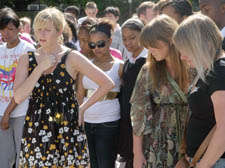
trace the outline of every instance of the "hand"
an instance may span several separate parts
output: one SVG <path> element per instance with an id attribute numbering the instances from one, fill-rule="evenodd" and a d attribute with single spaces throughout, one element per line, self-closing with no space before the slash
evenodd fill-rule
<path id="1" fill-rule="evenodd" d="M 47 70 L 51 68 L 55 65 L 56 65 L 57 61 L 56 56 L 52 55 L 49 56 L 40 63 L 41 68 L 42 66 L 42 71 L 45 72 Z"/>
<path id="2" fill-rule="evenodd" d="M 1 121 L 1 127 L 4 131 L 5 130 L 9 128 L 9 118 L 10 118 L 8 114 L 4 113 L 4 114 Z"/>
<path id="3" fill-rule="evenodd" d="M 82 107 L 80 107 L 79 110 L 79 117 L 78 122 L 79 126 L 84 126 L 84 111 Z"/>
<path id="4" fill-rule="evenodd" d="M 133 167 L 136 168 L 142 168 L 144 164 L 145 166 L 146 164 L 147 163 L 145 158 L 143 154 L 144 153 L 139 153 L 134 155 Z"/>

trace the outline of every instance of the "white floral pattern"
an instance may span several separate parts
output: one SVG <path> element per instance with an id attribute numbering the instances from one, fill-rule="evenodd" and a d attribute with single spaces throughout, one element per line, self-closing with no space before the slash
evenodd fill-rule
<path id="1" fill-rule="evenodd" d="M 21 143 L 21 147 L 19 167 L 24 168 L 36 167 L 69 168 L 86 168 L 88 164 L 88 155 L 86 143 L 86 137 L 82 130 L 78 126 L 78 112 L 79 108 L 75 94 L 74 86 L 75 82 L 68 73 L 65 68 L 66 53 L 62 58 L 62 61 L 57 66 L 53 73 L 40 77 L 33 90 L 29 102 L 29 106 L 25 120 L 23 136 Z M 34 53 L 29 53 L 29 74 L 31 74 L 37 64 Z"/>

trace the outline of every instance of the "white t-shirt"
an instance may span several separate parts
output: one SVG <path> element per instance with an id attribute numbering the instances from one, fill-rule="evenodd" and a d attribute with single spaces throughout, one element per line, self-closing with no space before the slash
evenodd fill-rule
<path id="1" fill-rule="evenodd" d="M 23 54 L 27 53 L 29 51 L 34 51 L 35 49 L 33 45 L 21 39 L 19 43 L 16 47 L 8 49 L 5 42 L 3 45 L 0 45 L 0 116 L 3 116 L 6 109 L 10 101 L 13 96 L 13 89 L 17 64 L 18 64 L 19 57 Z M 28 105 L 28 99 L 26 99 L 26 100 L 17 106 L 15 110 L 11 113 L 10 117 L 17 117 L 24 116 L 26 113 Z"/>
<path id="2" fill-rule="evenodd" d="M 130 63 L 135 63 L 137 59 L 142 58 L 147 58 L 148 54 L 148 51 L 145 47 L 142 51 L 136 58 L 132 57 L 132 53 L 128 54 L 127 56 L 129 60 Z"/>
<path id="3" fill-rule="evenodd" d="M 116 99 L 99 101 L 94 104 L 87 109 L 84 113 L 84 121 L 90 123 L 101 123 L 115 121 L 120 119 L 120 105 L 117 97 Z M 114 92 L 120 92 L 121 78 L 120 80 L 119 72 L 119 68 L 122 61 L 118 60 L 119 61 L 116 61 L 110 70 L 105 72 L 114 82 L 115 83 L 115 87 L 110 91 Z M 86 76 L 84 76 L 82 81 L 85 89 L 95 90 L 96 89 L 99 87 L 95 82 L 91 80 Z M 87 99 L 87 97 L 85 97 L 84 100 L 85 102 Z"/>
<path id="4" fill-rule="evenodd" d="M 87 18 L 87 16 L 86 16 L 84 17 L 83 17 L 79 19 L 78 20 L 78 27 L 80 27 L 80 26 Z"/>

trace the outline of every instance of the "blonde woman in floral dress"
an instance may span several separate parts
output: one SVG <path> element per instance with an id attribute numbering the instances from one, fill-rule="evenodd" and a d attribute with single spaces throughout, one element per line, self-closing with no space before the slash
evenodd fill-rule
<path id="1" fill-rule="evenodd" d="M 187 107 L 187 103 L 185 93 L 187 88 L 188 80 L 186 67 L 179 57 L 179 54 L 172 43 L 172 36 L 178 25 L 173 19 L 165 15 L 159 16 L 150 23 L 142 30 L 140 38 L 141 44 L 148 48 L 150 53 L 148 60 L 141 70 L 137 79 L 132 96 L 130 101 L 132 105 L 131 110 L 131 116 L 133 131 L 133 139 L 134 143 L 133 147 L 134 155 L 134 168 L 140 168 L 144 167 L 149 168 L 174 168 L 178 158 L 178 150 L 183 132 Z"/>
<path id="2" fill-rule="evenodd" d="M 37 168 L 41 167 L 62 168 L 83 168 L 88 166 L 88 154 L 86 144 L 86 137 L 78 125 L 83 124 L 83 113 L 86 109 L 97 101 L 115 86 L 113 82 L 99 69 L 91 63 L 83 55 L 64 46 L 60 44 L 60 38 L 62 34 L 65 23 L 64 15 L 57 8 L 47 8 L 38 13 L 34 21 L 34 29 L 37 39 L 40 43 L 41 47 L 34 52 L 21 56 L 16 74 L 15 84 L 14 88 L 15 92 L 14 96 L 16 103 L 20 103 L 30 95 L 29 101 L 29 105 L 25 120 L 20 156 L 19 167 L 26 168 L 34 167 Z M 82 73 L 97 83 L 99 87 L 89 99 L 79 106 L 77 100 L 75 90 L 75 83 L 78 72 Z"/>

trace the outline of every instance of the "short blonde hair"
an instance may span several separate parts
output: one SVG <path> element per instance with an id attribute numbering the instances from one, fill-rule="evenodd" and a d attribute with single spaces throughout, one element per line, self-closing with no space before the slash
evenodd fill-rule
<path id="1" fill-rule="evenodd" d="M 20 21 L 23 25 L 28 24 L 30 25 L 31 23 L 31 19 L 27 17 L 23 17 L 19 19 L 21 20 Z"/>
<path id="2" fill-rule="evenodd" d="M 53 7 L 49 7 L 49 8 L 44 9 L 37 14 L 34 20 L 34 32 L 36 32 L 38 28 L 44 25 L 50 21 L 53 22 L 54 27 L 55 27 L 57 32 L 63 32 L 64 28 L 66 24 L 65 18 L 62 12 L 57 9 L 58 8 Z"/>
<path id="3" fill-rule="evenodd" d="M 204 15 L 200 14 L 196 14 L 194 15 L 189 17 L 181 23 L 179 27 L 174 34 L 173 39 L 175 45 L 179 51 L 185 53 L 192 61 L 200 77 L 204 82 L 206 74 L 206 68 L 208 72 L 210 70 L 213 68 L 213 64 L 214 62 L 222 52 L 222 43 L 223 37 L 215 23 L 208 17 Z"/>
<path id="4" fill-rule="evenodd" d="M 171 61 L 175 74 L 175 79 L 183 91 L 186 91 L 188 83 L 188 79 L 187 70 L 186 64 L 181 60 L 179 51 L 176 49 L 172 42 L 172 38 L 174 33 L 178 26 L 177 22 L 171 18 L 166 15 L 160 15 L 155 18 L 143 28 L 143 29 L 140 36 L 140 43 L 146 48 L 152 47 L 155 48 L 159 48 L 159 41 L 161 41 L 167 44 L 169 48 L 169 51 L 168 56 Z M 166 62 L 165 60 L 161 61 L 156 61 L 156 59 L 150 54 L 146 62 L 146 66 L 149 68 L 151 79 L 152 77 L 153 85 L 153 90 L 158 90 L 163 85 L 159 86 L 160 81 L 161 82 L 165 82 L 167 80 L 166 75 L 167 70 L 166 67 Z"/>

